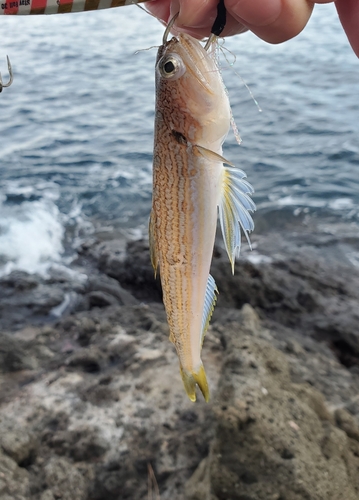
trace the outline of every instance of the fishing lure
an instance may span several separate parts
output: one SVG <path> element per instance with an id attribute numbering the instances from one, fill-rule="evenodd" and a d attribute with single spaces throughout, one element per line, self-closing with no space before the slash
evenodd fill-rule
<path id="1" fill-rule="evenodd" d="M 9 81 L 5 84 L 3 83 L 1 73 L 0 74 L 0 93 L 2 92 L 3 88 L 10 87 L 13 81 L 13 74 L 11 65 L 8 55 L 7 57 L 7 63 L 9 75 Z"/>
<path id="2" fill-rule="evenodd" d="M 137 4 L 147 0 L 0 0 L 0 15 L 31 15 L 54 14 L 88 11 L 104 9 Z"/>

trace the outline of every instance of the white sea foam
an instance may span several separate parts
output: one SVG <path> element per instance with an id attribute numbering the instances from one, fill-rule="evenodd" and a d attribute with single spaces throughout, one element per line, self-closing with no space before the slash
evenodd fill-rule
<path id="1" fill-rule="evenodd" d="M 246 259 L 253 264 L 256 265 L 263 263 L 268 264 L 273 262 L 273 259 L 270 257 L 259 253 L 255 251 L 253 251 L 253 252 L 247 255 L 246 254 Z"/>
<path id="2" fill-rule="evenodd" d="M 354 203 L 352 199 L 348 198 L 337 198 L 329 203 L 329 207 L 334 210 L 346 210 L 350 209 L 354 207 Z"/>
<path id="3" fill-rule="evenodd" d="M 60 261 L 63 250 L 62 240 L 64 235 L 64 231 L 59 210 L 51 200 L 42 199 L 34 202 L 27 202 L 14 206 L 0 206 L 0 276 L 5 275 L 16 269 L 44 275 L 52 264 Z"/>

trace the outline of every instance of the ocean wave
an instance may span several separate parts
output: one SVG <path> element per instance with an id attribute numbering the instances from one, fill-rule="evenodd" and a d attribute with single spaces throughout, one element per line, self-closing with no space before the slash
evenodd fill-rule
<path id="1" fill-rule="evenodd" d="M 64 249 L 63 245 L 64 229 L 61 219 L 61 214 L 56 204 L 49 200 L 44 199 L 32 202 L 26 201 L 20 205 L 1 206 L 0 233 L 0 276 L 8 274 L 15 269 L 21 270 L 31 273 L 46 274 L 52 263 L 60 262 Z"/>

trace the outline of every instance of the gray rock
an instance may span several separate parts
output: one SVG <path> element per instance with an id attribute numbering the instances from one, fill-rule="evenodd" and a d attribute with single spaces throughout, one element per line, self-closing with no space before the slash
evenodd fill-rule
<path id="1" fill-rule="evenodd" d="M 50 490 L 47 490 L 43 492 L 42 493 L 40 497 L 40 500 L 56 500 L 53 494 Z"/>
<path id="2" fill-rule="evenodd" d="M 92 348 L 82 349 L 77 351 L 68 358 L 67 363 L 68 366 L 71 367 L 79 368 L 89 373 L 95 373 L 101 371 L 101 365 L 105 358 L 103 352 L 99 349 L 94 347 L 90 347 Z"/>
<path id="3" fill-rule="evenodd" d="M 89 278 L 88 286 L 89 292 L 96 292 L 100 291 L 110 295 L 117 299 L 116 303 L 126 305 L 134 305 L 138 304 L 138 300 L 131 294 L 126 290 L 122 288 L 118 281 L 105 275 L 101 275 L 99 276 L 94 276 Z"/>
<path id="4" fill-rule="evenodd" d="M 302 250 L 303 234 L 278 253 L 276 249 L 266 261 L 239 261 L 234 278 L 222 249 L 216 249 L 213 270 L 220 292 L 218 306 L 204 343 L 203 358 L 211 389 L 211 402 L 205 405 L 199 393 L 197 403 L 193 404 L 186 398 L 178 369 L 178 359 L 171 343 L 158 280 L 154 281 L 146 242 L 132 242 L 125 253 L 112 241 L 83 248 L 80 265 L 87 269 L 92 264 L 114 275 L 114 279 L 94 272 L 93 278 L 81 287 L 58 275 L 29 289 L 0 283 L 1 325 L 7 323 L 12 330 L 29 321 L 50 321 L 31 305 L 31 293 L 49 286 L 69 295 L 73 284 L 82 300 L 82 310 L 53 319 L 51 327 L 31 326 L 5 338 L 0 363 L 9 356 L 13 361 L 0 364 L 0 438 L 8 432 L 8 419 L 19 432 L 19 441 L 6 436 L 5 447 L 27 470 L 20 467 L 2 450 L 0 464 L 6 463 L 6 485 L 0 493 L 1 500 L 50 500 L 82 498 L 96 500 L 139 500 L 148 497 L 149 463 L 157 480 L 162 500 L 228 500 L 349 500 L 358 499 L 359 443 L 358 439 L 359 407 L 358 400 L 359 368 L 357 364 L 355 318 L 358 293 L 358 273 L 328 257 L 329 246 L 334 244 L 336 238 L 312 238 L 318 249 Z M 112 305 L 90 308 L 90 293 L 100 293 Z M 149 303 L 137 305 L 125 301 L 133 295 Z M 243 302 L 251 302 L 263 321 L 246 305 L 241 309 Z M 35 453 L 29 452 L 32 436 L 36 442 Z M 122 285 L 131 295 L 123 299 Z"/>
<path id="5" fill-rule="evenodd" d="M 22 466 L 31 464 L 35 459 L 38 444 L 34 434 L 27 429 L 20 425 L 15 421 L 7 419 L 3 419 L 0 423 L 1 427 L 0 442 L 0 446 L 5 453 L 14 460 L 17 464 Z"/>
<path id="6" fill-rule="evenodd" d="M 76 466 L 64 458 L 52 457 L 46 465 L 45 464 L 44 471 L 45 483 L 55 498 L 59 498 L 62 500 L 85 500 L 87 496 L 87 488 L 85 479 Z"/>
<path id="7" fill-rule="evenodd" d="M 0 496 L 1 500 L 27 500 L 30 498 L 29 481 L 29 473 L 24 469 L 19 467 L 14 460 L 2 453 L 0 448 Z"/>
<path id="8" fill-rule="evenodd" d="M 41 278 L 36 275 L 28 273 L 24 271 L 14 271 L 9 274 L 1 278 L 0 279 L 0 287 L 6 287 L 10 289 L 15 289 L 19 291 L 30 290 L 36 288 L 41 282 Z"/>
<path id="9" fill-rule="evenodd" d="M 154 272 L 149 257 L 149 251 L 148 242 L 141 240 L 139 241 L 132 241 L 128 242 L 126 255 L 122 252 L 118 253 L 114 251 L 112 246 L 104 245 L 99 258 L 99 269 L 110 277 L 114 278 L 134 296 L 139 300 L 160 301 L 162 296 L 159 280 L 154 278 Z"/>
<path id="10" fill-rule="evenodd" d="M 214 409 L 217 421 L 216 434 L 206 461 L 201 463 L 186 487 L 186 500 L 206 500 L 211 492 L 213 500 L 232 499 L 249 499 L 264 500 L 285 498 L 289 500 L 307 499 L 312 500 L 358 500 L 359 478 L 354 471 L 359 464 L 359 460 L 351 448 L 346 434 L 335 426 L 321 394 L 308 386 L 290 383 L 289 366 L 285 356 L 257 336 L 255 331 L 250 335 L 227 335 L 227 346 Z M 253 359 L 257 362 L 254 368 Z"/>
<path id="11" fill-rule="evenodd" d="M 32 288 L 21 285 L 20 289 L 16 284 L 16 286 L 10 287 L 0 282 L 0 328 L 17 329 L 23 327 L 29 319 L 35 319 L 40 320 L 49 315 L 52 309 L 62 303 L 65 297 L 65 292 L 57 286 L 44 284 L 36 281 L 36 287 Z"/>
<path id="12" fill-rule="evenodd" d="M 343 409 L 337 409 L 334 414 L 335 420 L 339 428 L 343 430 L 347 435 L 348 437 L 353 439 L 359 442 L 359 427 L 357 422 L 355 418 Z"/>
<path id="13" fill-rule="evenodd" d="M 331 262 L 315 255 L 308 258 L 307 253 L 292 255 L 287 259 L 275 260 L 271 263 L 253 263 L 249 261 L 240 261 L 237 265 L 233 277 L 224 251 L 217 250 L 212 267 L 212 272 L 219 290 L 218 307 L 240 308 L 248 302 L 258 311 L 262 318 L 270 319 L 308 335 L 330 343 L 337 352 L 340 361 L 348 367 L 359 364 L 359 335 L 357 327 L 359 316 L 357 305 L 359 299 L 359 272 L 353 267 Z M 215 310 L 214 318 L 218 317 Z"/>
<path id="14" fill-rule="evenodd" d="M 119 301 L 111 294 L 101 291 L 93 291 L 88 294 L 89 302 L 89 307 L 91 308 L 96 307 L 100 307 L 100 308 L 119 304 Z"/>
<path id="15" fill-rule="evenodd" d="M 28 369 L 34 369 L 38 366 L 36 360 L 26 349 L 24 343 L 7 334 L 0 332 L 0 373 L 11 372 Z"/>

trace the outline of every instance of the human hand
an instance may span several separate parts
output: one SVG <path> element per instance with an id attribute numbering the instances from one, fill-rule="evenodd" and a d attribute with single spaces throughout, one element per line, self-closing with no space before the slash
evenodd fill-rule
<path id="1" fill-rule="evenodd" d="M 334 0 L 224 0 L 227 11 L 227 23 L 222 35 L 227 36 L 238 34 L 248 29 L 264 40 L 270 43 L 280 43 L 292 38 L 301 32 L 309 20 L 315 3 L 328 3 Z M 197 38 L 209 36 L 211 28 L 216 17 L 218 0 L 152 0 L 146 4 L 148 10 L 158 18 L 167 23 L 174 14 L 179 13 L 175 26 Z M 336 0 L 335 4 L 343 27 L 355 53 L 359 58 L 359 0 Z"/>

